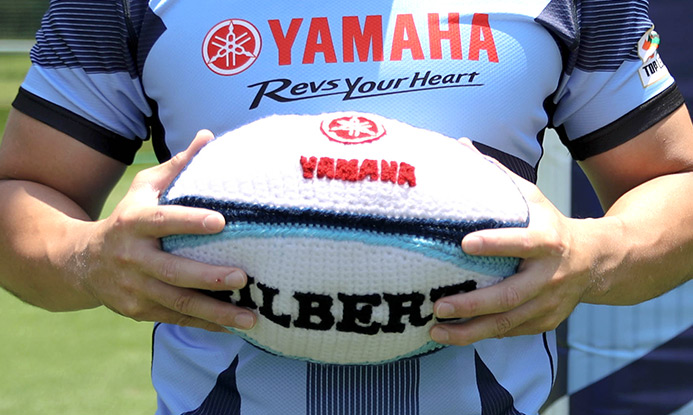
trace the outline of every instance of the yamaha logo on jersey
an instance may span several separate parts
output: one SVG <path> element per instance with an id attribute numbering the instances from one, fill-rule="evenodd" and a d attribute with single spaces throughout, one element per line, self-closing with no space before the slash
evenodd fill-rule
<path id="1" fill-rule="evenodd" d="M 321 130 L 330 140 L 346 144 L 357 144 L 371 142 L 381 138 L 385 133 L 384 127 L 380 124 L 368 118 L 357 116 L 347 116 L 332 119 L 324 120 L 321 125 Z"/>
<path id="2" fill-rule="evenodd" d="M 389 25 L 382 15 L 357 16 L 297 18 L 286 20 L 272 19 L 254 24 L 242 19 L 228 19 L 217 24 L 206 35 L 202 45 L 204 61 L 210 70 L 224 76 L 235 75 L 246 70 L 258 59 L 262 44 L 261 29 L 273 53 L 276 49 L 276 66 L 324 64 L 410 61 L 420 63 L 409 73 L 383 78 L 356 74 L 352 76 L 309 79 L 281 78 L 265 79 L 246 86 L 257 91 L 248 109 L 256 109 L 264 100 L 282 103 L 340 95 L 343 101 L 415 92 L 453 88 L 475 88 L 484 86 L 479 64 L 468 68 L 455 64 L 453 72 L 426 68 L 426 61 L 454 60 L 497 64 L 501 61 L 488 14 L 481 13 L 465 16 L 452 12 L 447 14 L 429 13 L 424 17 L 412 14 L 399 14 L 394 19 L 394 25 Z M 266 56 L 265 64 L 270 64 L 274 56 Z"/>
<path id="3" fill-rule="evenodd" d="M 203 43 L 203 55 L 204 61 L 208 68 L 217 74 L 226 76 L 235 75 L 244 71 L 256 61 L 260 52 L 262 43 L 260 34 L 256 27 L 244 20 L 238 19 L 229 19 L 216 24 L 207 34 Z"/>

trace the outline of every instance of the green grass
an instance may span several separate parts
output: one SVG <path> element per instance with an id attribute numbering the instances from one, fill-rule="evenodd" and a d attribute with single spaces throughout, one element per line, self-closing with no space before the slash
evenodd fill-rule
<path id="1" fill-rule="evenodd" d="M 2 336 L 0 343 L 0 415 L 25 415 L 64 414 L 68 415 L 123 414 L 152 414 L 155 409 L 155 395 L 149 379 L 152 324 L 135 322 L 115 314 L 105 308 L 67 313 L 50 313 L 23 303 L 0 288 L 0 332 Z M 29 65 L 28 54 L 0 54 L 0 138 L 11 103 Z M 108 214 L 126 191 L 133 176 L 153 159 L 150 146 L 145 146 L 110 197 L 104 210 L 104 215 Z"/>

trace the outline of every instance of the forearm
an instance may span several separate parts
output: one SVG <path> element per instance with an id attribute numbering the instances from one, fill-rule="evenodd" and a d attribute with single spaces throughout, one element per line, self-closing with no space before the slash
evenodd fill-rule
<path id="1" fill-rule="evenodd" d="M 1 180 L 0 192 L 3 196 L 0 201 L 0 285 L 28 303 L 53 311 L 64 311 L 96 307 L 101 304 L 85 290 L 81 280 L 83 276 L 83 255 L 87 252 L 85 247 L 88 228 L 94 224 L 80 207 L 62 194 L 48 187 L 32 182 L 16 180 Z"/>
<path id="2" fill-rule="evenodd" d="M 584 228 L 577 236 L 592 254 L 592 261 L 590 269 L 592 284 L 583 297 L 583 302 L 619 305 L 634 304 L 657 296 L 693 278 L 693 172 L 661 176 L 636 187 L 619 198 L 608 210 L 604 218 L 583 222 Z"/>

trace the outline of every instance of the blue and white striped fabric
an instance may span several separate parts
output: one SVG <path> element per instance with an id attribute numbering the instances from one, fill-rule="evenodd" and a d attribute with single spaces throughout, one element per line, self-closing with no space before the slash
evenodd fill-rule
<path id="1" fill-rule="evenodd" d="M 625 60 L 636 62 L 639 60 L 637 49 L 633 47 L 638 41 L 642 33 L 646 32 L 652 25 L 647 12 L 649 2 L 645 0 L 615 0 L 613 1 L 602 1 L 582 2 L 581 12 L 579 17 L 583 23 L 580 34 L 581 38 L 580 51 L 576 64 L 577 69 L 589 72 L 598 71 L 617 71 Z"/>

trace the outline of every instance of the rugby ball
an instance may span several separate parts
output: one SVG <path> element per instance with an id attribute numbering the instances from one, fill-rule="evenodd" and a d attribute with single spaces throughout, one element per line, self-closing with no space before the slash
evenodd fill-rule
<path id="1" fill-rule="evenodd" d="M 253 330 L 229 329 L 249 342 L 277 355 L 323 363 L 348 364 L 378 364 L 431 352 L 443 346 L 430 340 L 429 329 L 436 323 L 432 306 L 438 298 L 489 286 L 516 272 L 517 258 L 468 256 L 460 248 L 462 236 L 479 229 L 528 226 L 529 218 L 527 203 L 508 173 L 471 148 L 449 137 L 373 114 L 346 112 L 317 115 L 278 115 L 259 120 L 222 135 L 205 145 L 161 196 L 160 203 L 207 208 L 221 212 L 227 221 L 223 232 L 213 235 L 173 235 L 161 240 L 165 251 L 206 263 L 239 267 L 249 275 L 249 284 L 241 290 L 209 293 L 217 298 L 254 310 L 259 318 Z"/>

